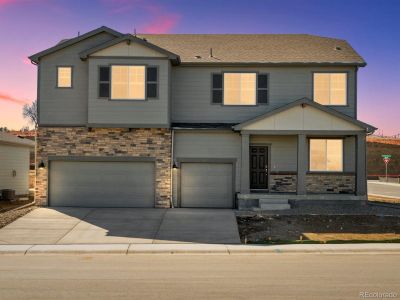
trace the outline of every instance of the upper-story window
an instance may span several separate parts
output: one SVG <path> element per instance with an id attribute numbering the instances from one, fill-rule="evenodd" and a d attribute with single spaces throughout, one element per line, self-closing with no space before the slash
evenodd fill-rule
<path id="1" fill-rule="evenodd" d="M 113 65 L 111 68 L 111 99 L 132 100 L 145 100 L 145 66 L 127 66 Z"/>
<path id="2" fill-rule="evenodd" d="M 58 67 L 57 68 L 57 87 L 60 88 L 72 88 L 72 67 L 70 66 L 60 66 Z"/>
<path id="3" fill-rule="evenodd" d="M 152 66 L 122 65 L 113 65 L 111 66 L 100 66 L 98 74 L 98 94 L 99 98 L 108 98 L 116 100 L 144 100 L 147 98 L 158 98 L 158 66 Z"/>
<path id="4" fill-rule="evenodd" d="M 347 73 L 314 73 L 314 81 L 313 85 L 314 89 L 313 94 L 314 101 L 319 103 L 323 105 L 347 105 Z"/>
<path id="5" fill-rule="evenodd" d="M 224 73 L 224 105 L 256 105 L 256 73 Z"/>
<path id="6" fill-rule="evenodd" d="M 224 73 L 218 73 L 212 74 L 212 103 L 216 103 L 231 106 L 239 105 L 246 106 L 255 105 L 259 103 L 265 104 L 268 103 L 268 74 L 260 74 L 253 72 L 226 72 Z"/>
<path id="7" fill-rule="evenodd" d="M 343 139 L 320 139 L 314 138 L 310 139 L 309 148 L 310 153 L 309 160 L 309 171 L 315 171 L 330 172 L 334 171 L 339 172 L 343 171 Z"/>

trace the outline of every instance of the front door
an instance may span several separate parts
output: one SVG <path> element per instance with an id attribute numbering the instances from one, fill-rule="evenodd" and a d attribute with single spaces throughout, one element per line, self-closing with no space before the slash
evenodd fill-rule
<path id="1" fill-rule="evenodd" d="M 268 189 L 268 147 L 262 146 L 250 146 L 250 189 Z"/>

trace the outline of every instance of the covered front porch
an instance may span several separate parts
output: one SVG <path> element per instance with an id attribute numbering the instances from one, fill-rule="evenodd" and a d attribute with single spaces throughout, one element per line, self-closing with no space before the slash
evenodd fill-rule
<path id="1" fill-rule="evenodd" d="M 240 179 L 239 208 L 244 207 L 260 206 L 260 200 L 268 200 L 279 203 L 278 199 L 289 200 L 367 200 L 366 169 L 366 136 L 371 129 L 368 125 L 306 99 L 302 99 L 234 127 L 241 135 L 241 174 Z"/>

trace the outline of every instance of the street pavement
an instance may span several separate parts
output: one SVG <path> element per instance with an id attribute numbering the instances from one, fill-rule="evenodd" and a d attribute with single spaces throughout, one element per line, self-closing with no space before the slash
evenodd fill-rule
<path id="1" fill-rule="evenodd" d="M 366 299 L 361 295 L 377 295 L 373 293 L 391 293 L 393 299 L 400 298 L 400 254 L 375 255 L 357 254 L 338 255 L 334 254 L 286 254 L 225 256 L 213 255 L 141 255 L 135 256 L 87 255 L 40 255 L 30 256 L 0 255 L 0 299 L 222 299 Z"/>
<path id="2" fill-rule="evenodd" d="M 390 183 L 375 181 L 368 181 L 368 193 L 369 195 L 382 196 L 400 198 L 400 184 L 394 183 Z"/>

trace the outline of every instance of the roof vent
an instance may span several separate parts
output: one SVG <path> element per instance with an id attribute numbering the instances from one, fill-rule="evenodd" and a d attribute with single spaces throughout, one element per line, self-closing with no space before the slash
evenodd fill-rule
<path id="1" fill-rule="evenodd" d="M 343 49 L 342 48 L 338 46 L 337 47 L 336 45 L 335 50 L 339 51 Z"/>
<path id="2" fill-rule="evenodd" d="M 201 59 L 201 56 L 200 55 L 196 55 L 195 58 L 197 59 Z"/>

